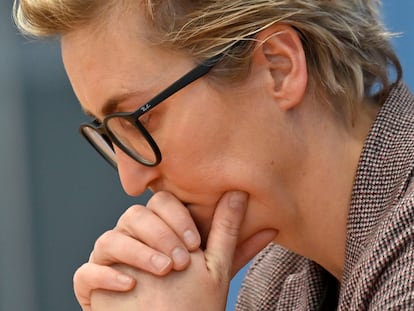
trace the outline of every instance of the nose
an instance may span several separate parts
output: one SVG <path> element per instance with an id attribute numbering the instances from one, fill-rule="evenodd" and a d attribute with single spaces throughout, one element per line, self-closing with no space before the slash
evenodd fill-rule
<path id="1" fill-rule="evenodd" d="M 149 186 L 152 183 L 160 176 L 158 167 L 149 167 L 137 162 L 120 149 L 116 147 L 115 148 L 116 157 L 117 161 L 118 171 L 121 183 L 124 190 L 128 195 L 133 196 L 137 196 L 142 194 Z"/>

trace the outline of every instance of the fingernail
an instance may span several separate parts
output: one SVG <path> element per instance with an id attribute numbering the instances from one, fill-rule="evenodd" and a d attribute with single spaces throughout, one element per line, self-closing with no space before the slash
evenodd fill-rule
<path id="1" fill-rule="evenodd" d="M 197 236 L 193 231 L 189 230 L 188 230 L 184 232 L 184 240 L 187 246 L 187 247 L 191 248 L 200 246 L 199 245 L 199 240 Z"/>
<path id="2" fill-rule="evenodd" d="M 187 251 L 180 247 L 178 247 L 173 250 L 172 255 L 173 260 L 176 265 L 181 266 L 185 265 L 188 261 L 189 259 L 189 255 Z"/>
<path id="3" fill-rule="evenodd" d="M 234 193 L 233 191 L 229 199 L 229 207 L 236 209 L 241 208 L 243 208 L 245 205 L 248 197 L 247 193 L 240 191 L 235 191 Z"/>
<path id="4" fill-rule="evenodd" d="M 134 279 L 127 275 L 122 274 L 118 274 L 120 275 L 117 275 L 117 279 L 118 283 L 124 286 L 130 286 L 134 281 Z"/>
<path id="5" fill-rule="evenodd" d="M 152 256 L 151 260 L 153 265 L 156 269 L 157 271 L 161 272 L 165 270 L 170 264 L 171 263 L 171 259 L 168 257 L 164 255 L 160 254 L 156 254 Z"/>

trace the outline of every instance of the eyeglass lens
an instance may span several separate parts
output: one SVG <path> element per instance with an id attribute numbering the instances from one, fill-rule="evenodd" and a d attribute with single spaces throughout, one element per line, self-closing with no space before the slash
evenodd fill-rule
<path id="1" fill-rule="evenodd" d="M 82 128 L 82 132 L 87 139 L 96 150 L 112 165 L 116 167 L 116 157 L 115 153 L 113 149 L 112 143 L 108 137 L 97 132 L 97 130 L 89 126 L 86 126 Z"/>
<path id="2" fill-rule="evenodd" d="M 108 119 L 106 125 L 108 130 L 113 137 L 116 138 L 118 144 L 123 146 L 124 151 L 126 151 L 134 158 L 140 161 L 148 163 L 155 163 L 157 159 L 152 147 L 142 133 L 133 122 L 133 121 L 125 118 L 119 117 L 112 117 Z"/>

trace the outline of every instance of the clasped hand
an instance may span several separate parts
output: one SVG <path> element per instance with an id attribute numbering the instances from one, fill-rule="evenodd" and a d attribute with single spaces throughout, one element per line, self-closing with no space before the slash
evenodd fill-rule
<path id="1" fill-rule="evenodd" d="M 120 219 L 115 228 L 105 233 L 98 239 L 88 262 L 79 268 L 74 275 L 74 287 L 76 296 L 84 311 L 125 310 L 194 310 L 196 305 L 198 310 L 225 310 L 229 284 L 232 276 L 272 239 L 268 236 L 259 237 L 256 243 L 247 243 L 238 246 L 238 236 L 247 206 L 247 194 L 235 191 L 224 194 L 215 209 L 205 249 L 200 249 L 201 239 L 196 226 L 187 208 L 176 198 L 171 193 L 165 192 L 156 193 L 146 207 L 138 205 L 129 208 Z"/>

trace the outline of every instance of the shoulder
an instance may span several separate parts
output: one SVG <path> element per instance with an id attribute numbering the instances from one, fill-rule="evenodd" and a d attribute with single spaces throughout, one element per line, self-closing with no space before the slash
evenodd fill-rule
<path id="1" fill-rule="evenodd" d="M 353 267 L 351 276 L 343 285 L 340 302 L 341 310 L 397 310 L 407 310 L 414 305 L 414 185 L 413 178 L 411 178 L 402 197 L 397 201 L 389 204 L 388 212 L 384 214 L 375 231 L 365 245 L 365 248 L 357 264 Z"/>
<path id="2" fill-rule="evenodd" d="M 324 294 L 325 284 L 327 280 L 327 274 L 319 265 L 280 246 L 275 244 L 271 244 L 258 255 L 252 263 L 245 279 L 242 285 L 237 304 L 236 310 L 272 310 L 300 310 L 304 309 L 312 310 L 316 310 Z"/>

